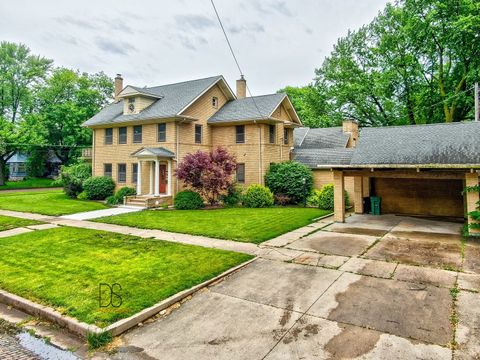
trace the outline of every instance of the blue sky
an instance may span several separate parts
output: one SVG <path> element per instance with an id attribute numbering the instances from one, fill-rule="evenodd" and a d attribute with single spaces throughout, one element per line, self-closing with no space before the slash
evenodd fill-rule
<path id="1" fill-rule="evenodd" d="M 112 77 L 117 73 L 122 73 L 126 84 L 141 86 L 150 86 L 222 74 L 232 86 L 238 77 L 238 71 L 226 45 L 209 0 L 138 0 L 134 1 L 116 0 L 84 0 L 80 1 L 40 0 L 1 1 L 0 40 L 25 43 L 36 53 L 54 60 L 56 65 L 92 72 L 104 71 Z M 315 69 L 331 51 L 338 37 L 345 36 L 349 29 L 355 29 L 371 21 L 386 4 L 387 0 L 299 0 L 295 1 L 271 0 L 216 0 L 216 4 L 253 94 L 271 93 L 287 85 L 305 85 L 313 79 Z"/>

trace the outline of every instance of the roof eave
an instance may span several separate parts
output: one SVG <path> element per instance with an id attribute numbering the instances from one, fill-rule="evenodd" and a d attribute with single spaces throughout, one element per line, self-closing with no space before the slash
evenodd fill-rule
<path id="1" fill-rule="evenodd" d="M 343 168 L 350 169 L 377 169 L 393 168 L 404 169 L 443 169 L 447 168 L 452 169 L 480 169 L 480 164 L 353 164 L 341 165 L 337 164 L 333 165 L 323 164 L 318 164 L 316 168 L 319 169 Z"/>

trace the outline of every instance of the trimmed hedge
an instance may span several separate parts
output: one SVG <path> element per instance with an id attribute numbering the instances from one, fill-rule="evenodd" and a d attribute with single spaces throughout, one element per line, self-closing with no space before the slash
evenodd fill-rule
<path id="1" fill-rule="evenodd" d="M 106 198 L 106 203 L 109 205 L 116 205 L 122 203 L 123 203 L 123 198 L 126 196 L 131 196 L 136 195 L 136 189 L 131 187 L 122 187 L 113 195 Z"/>
<path id="2" fill-rule="evenodd" d="M 83 188 L 89 200 L 103 200 L 109 196 L 113 195 L 115 187 L 115 183 L 110 177 L 102 176 L 95 176 L 89 178 L 83 182 Z"/>
<path id="3" fill-rule="evenodd" d="M 174 205 L 176 209 L 181 210 L 190 210 L 199 209 L 204 207 L 204 203 L 202 198 L 199 193 L 189 190 L 178 192 L 174 199 Z"/>
<path id="4" fill-rule="evenodd" d="M 270 189 L 264 186 L 255 184 L 248 187 L 246 192 L 243 197 L 243 202 L 244 206 L 251 208 L 260 208 L 269 207 L 274 204 L 274 198 L 273 194 Z"/>
<path id="5" fill-rule="evenodd" d="M 303 203 L 310 193 L 313 185 L 313 175 L 311 170 L 304 165 L 294 161 L 288 161 L 271 165 L 265 177 L 265 185 L 276 195 L 281 195 L 288 196 L 289 202 L 294 204 Z"/>

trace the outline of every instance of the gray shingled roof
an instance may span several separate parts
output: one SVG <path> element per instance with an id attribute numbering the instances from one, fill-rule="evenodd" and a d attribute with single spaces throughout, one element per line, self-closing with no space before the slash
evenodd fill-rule
<path id="1" fill-rule="evenodd" d="M 459 123 L 438 124 L 368 128 L 361 129 L 358 144 L 355 150 L 350 165 L 374 165 L 397 164 L 401 165 L 432 164 L 480 164 L 480 122 L 463 122 Z"/>
<path id="2" fill-rule="evenodd" d="M 155 148 L 141 148 L 130 155 L 135 156 L 139 153 L 145 150 L 157 156 L 164 157 L 171 157 L 171 158 L 175 157 L 175 153 L 163 147 L 159 147 Z"/>
<path id="3" fill-rule="evenodd" d="M 271 114 L 280 104 L 287 95 L 283 93 L 277 93 L 268 95 L 249 97 L 233 100 L 227 103 L 208 120 L 208 123 L 215 124 L 224 122 L 250 120 L 268 118 Z"/>
<path id="4" fill-rule="evenodd" d="M 303 149 L 314 149 L 337 148 L 345 148 L 349 138 L 349 134 L 344 133 L 341 127 L 332 127 L 328 128 L 302 128 L 294 129 L 294 146 Z"/>
<path id="5" fill-rule="evenodd" d="M 352 148 L 341 148 L 319 149 L 313 149 L 294 149 L 294 160 L 299 162 L 311 168 L 317 168 L 318 165 L 346 165 L 350 164 L 354 149 Z"/>
<path id="6" fill-rule="evenodd" d="M 108 124 L 121 123 L 131 121 L 173 117 L 177 115 L 189 104 L 206 90 L 219 80 L 223 78 L 221 75 L 207 78 L 147 88 L 135 88 L 146 93 L 161 97 L 148 107 L 138 114 L 133 114 L 123 115 L 123 100 L 107 106 L 94 116 L 82 125 L 86 126 L 103 125 Z"/>

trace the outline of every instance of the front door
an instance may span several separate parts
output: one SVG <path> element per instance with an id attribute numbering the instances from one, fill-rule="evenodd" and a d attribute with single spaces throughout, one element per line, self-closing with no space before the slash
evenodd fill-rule
<path id="1" fill-rule="evenodd" d="M 167 166 L 164 164 L 160 164 L 159 167 L 159 193 L 161 194 L 165 194 L 167 190 Z"/>

